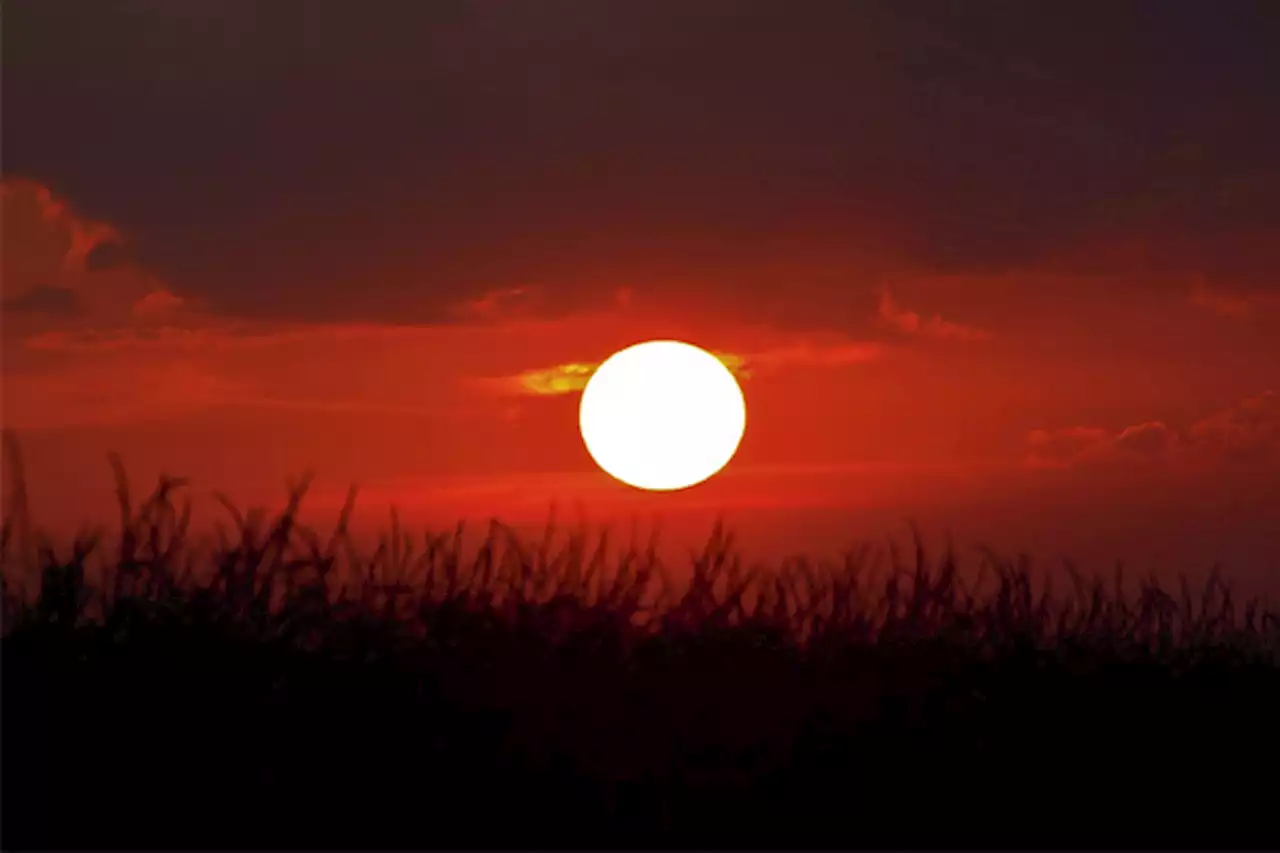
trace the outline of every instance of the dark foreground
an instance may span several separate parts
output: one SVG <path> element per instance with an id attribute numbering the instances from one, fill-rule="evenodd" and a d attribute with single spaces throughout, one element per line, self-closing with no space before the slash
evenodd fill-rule
<path id="1" fill-rule="evenodd" d="M 125 526 L 101 589 L 83 582 L 87 555 L 38 553 L 7 524 L 3 698 L 3 843 L 5 848 L 682 847 L 1136 847 L 1277 847 L 1280 837 L 1273 811 L 1280 785 L 1280 632 L 1274 615 L 1233 600 L 1224 585 L 1170 595 L 1144 583 L 1133 593 L 1081 580 L 1059 597 L 1033 592 L 1028 568 L 990 559 L 984 588 L 964 583 L 953 559 L 893 561 L 874 578 L 866 558 L 825 569 L 796 564 L 761 576 L 740 570 L 720 536 L 695 560 L 690 588 L 665 595 L 660 563 L 642 549 L 608 558 L 572 536 L 562 550 L 521 546 L 496 531 L 472 562 L 448 539 L 428 540 L 415 553 L 397 531 L 370 557 L 316 540 L 294 524 L 291 506 L 272 526 L 241 518 L 239 536 L 191 564 L 182 519 L 163 491 L 134 513 L 125 496 Z M 26 597 L 13 577 L 39 577 Z"/>

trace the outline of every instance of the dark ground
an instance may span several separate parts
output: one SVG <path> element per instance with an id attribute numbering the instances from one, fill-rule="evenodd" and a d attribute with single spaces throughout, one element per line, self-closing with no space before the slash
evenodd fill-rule
<path id="1" fill-rule="evenodd" d="M 1280 847 L 1274 805 L 1280 798 L 1280 619 L 1253 603 L 1236 603 L 1219 578 L 1198 594 L 1073 579 L 1073 594 L 1034 593 L 1030 566 L 991 558 L 986 586 L 964 581 L 953 556 L 893 560 L 879 577 L 861 556 L 826 569 L 798 563 L 758 575 L 743 570 L 721 530 L 693 562 L 688 589 L 672 592 L 652 551 L 628 551 L 613 559 L 573 536 L 561 550 L 515 542 L 498 527 L 469 563 L 448 537 L 428 538 L 418 550 L 396 530 L 371 557 L 343 545 L 344 527 L 326 546 L 295 523 L 296 498 L 274 523 L 236 515 L 239 533 L 206 553 L 187 543 L 184 520 L 163 488 L 134 512 L 122 487 L 122 534 L 110 549 L 82 547 L 60 556 L 7 518 L 0 547 L 5 561 L 3 664 L 3 844 L 5 848 L 842 847 Z M 84 581 L 93 558 L 106 560 L 100 589 Z"/>
<path id="2" fill-rule="evenodd" d="M 237 640 L 194 626 L 151 627 L 124 641 L 97 627 L 70 633 L 46 626 L 14 632 L 3 641 L 4 847 L 41 847 L 826 846 L 1274 846 L 1280 838 L 1273 815 L 1280 755 L 1280 671 L 1267 664 L 1204 660 L 1177 672 L 1166 664 L 1093 652 L 1074 660 L 1013 648 L 992 661 L 940 643 L 835 648 L 820 654 L 764 644 L 747 628 L 652 641 L 627 653 L 588 631 L 555 649 L 514 629 L 459 627 L 460 639 L 401 653 L 401 660 L 360 660 L 361 645 L 378 646 L 377 638 L 349 639 L 350 660 L 335 651 L 296 652 L 280 642 Z"/>

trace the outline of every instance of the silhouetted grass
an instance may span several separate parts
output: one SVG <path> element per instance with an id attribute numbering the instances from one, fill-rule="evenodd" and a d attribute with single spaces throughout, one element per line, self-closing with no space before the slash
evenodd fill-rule
<path id="1" fill-rule="evenodd" d="M 911 554 L 866 548 L 834 564 L 793 560 L 771 570 L 746 568 L 719 526 L 677 584 L 652 542 L 612 548 L 608 533 L 548 530 L 539 542 L 524 542 L 496 521 L 474 553 L 464 548 L 461 530 L 413 537 L 395 519 L 374 550 L 363 554 L 348 531 L 354 491 L 332 535 L 322 538 L 297 521 L 305 479 L 274 518 L 225 504 L 233 525 L 210 544 L 194 541 L 182 482 L 164 478 L 149 498 L 136 503 L 116 459 L 121 531 L 110 542 L 87 535 L 60 551 L 30 529 L 19 457 L 10 453 L 12 481 L 0 541 L 4 570 L 4 847 L 683 846 L 1252 844 L 1278 840 L 1270 816 L 1280 764 L 1280 620 L 1256 602 L 1239 602 L 1217 574 L 1201 590 L 1088 578 L 1064 567 L 1061 592 L 1037 581 L 1028 561 L 983 553 L 975 576 L 950 551 L 930 559 L 917 536 Z"/>

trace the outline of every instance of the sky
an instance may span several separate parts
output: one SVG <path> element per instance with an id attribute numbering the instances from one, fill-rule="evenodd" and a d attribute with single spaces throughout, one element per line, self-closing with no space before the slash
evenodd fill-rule
<path id="1" fill-rule="evenodd" d="M 1264 0 L 1068 3 L 724 0 L 338 3 L 325 0 L 10 0 L 3 16 L 3 422 L 21 441 L 36 518 L 54 528 L 112 516 L 108 451 L 120 452 L 139 489 L 162 471 L 187 475 L 202 506 L 215 488 L 242 502 L 279 505 L 286 477 L 317 471 L 308 507 L 331 513 L 356 481 L 363 511 L 380 524 L 391 504 L 424 525 L 467 518 L 543 519 L 551 502 L 607 519 L 662 516 L 669 529 L 701 532 L 721 513 L 759 555 L 836 549 L 854 539 L 902 533 L 908 516 L 930 531 L 1041 555 L 1192 569 L 1218 559 L 1253 582 L 1280 578 L 1280 53 L 1280 5 Z M 747 431 L 737 457 L 713 480 L 679 494 L 636 493 L 595 468 L 575 429 L 578 395 L 593 366 L 628 343 L 666 336 L 688 340 L 730 358 L 748 401 Z"/>

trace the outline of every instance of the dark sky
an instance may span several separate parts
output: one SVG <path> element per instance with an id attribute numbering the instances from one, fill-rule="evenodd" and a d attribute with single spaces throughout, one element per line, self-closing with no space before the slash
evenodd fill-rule
<path id="1" fill-rule="evenodd" d="M 1254 258 L 1223 257 L 1212 238 L 1269 231 L 1280 223 L 1280 107 L 1280 5 L 1273 2 L 824 2 L 564 2 L 367 2 L 211 0 L 22 0 L 6 4 L 4 166 L 7 174 L 34 177 L 130 235 L 138 256 L 185 292 L 233 313 L 314 318 L 430 318 L 434 305 L 514 278 L 591 291 L 604 273 L 658 289 L 663 272 L 769 263 L 789 237 L 906 257 L 911 263 L 947 271 L 998 270 L 1041 262 L 1118 233 L 1136 234 L 1195 256 L 1195 264 L 1236 266 L 1240 287 L 1276 287 Z"/>

